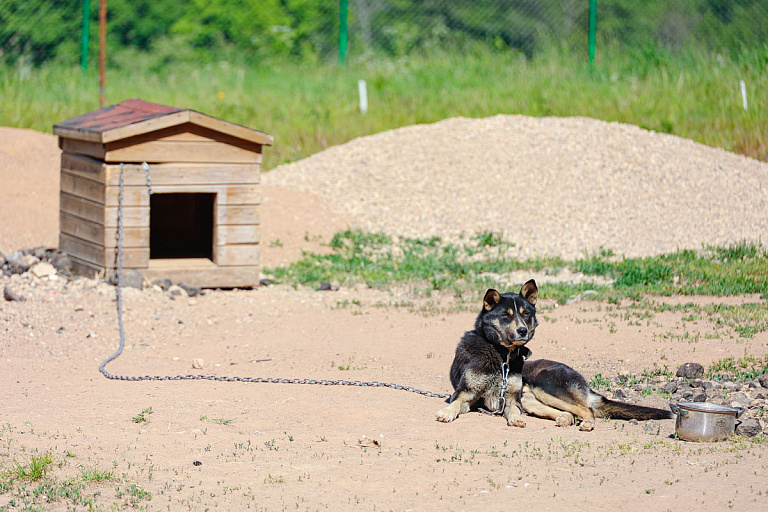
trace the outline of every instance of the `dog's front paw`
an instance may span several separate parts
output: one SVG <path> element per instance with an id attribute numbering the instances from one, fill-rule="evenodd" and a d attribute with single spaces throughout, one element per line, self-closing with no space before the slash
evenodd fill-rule
<path id="1" fill-rule="evenodd" d="M 510 418 L 508 421 L 508 426 L 512 426 L 520 428 L 525 428 L 526 424 L 522 417 L 518 417 L 516 418 Z"/>
<path id="2" fill-rule="evenodd" d="M 563 413 L 556 417 L 556 426 L 561 427 L 567 427 L 574 424 L 574 416 L 569 413 Z"/>
<path id="3" fill-rule="evenodd" d="M 585 420 L 581 422 L 579 426 L 579 430 L 584 431 L 592 431 L 594 428 L 594 422 L 590 420 Z"/>
<path id="4" fill-rule="evenodd" d="M 450 422 L 454 420 L 458 417 L 459 413 L 458 409 L 449 405 L 441 410 L 435 415 L 437 420 L 445 423 Z"/>

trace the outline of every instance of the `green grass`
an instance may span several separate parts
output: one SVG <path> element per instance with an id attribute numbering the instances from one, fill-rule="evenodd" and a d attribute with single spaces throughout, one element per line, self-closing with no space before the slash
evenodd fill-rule
<path id="1" fill-rule="evenodd" d="M 674 294 L 693 295 L 697 294 L 718 296 L 759 293 L 768 299 L 768 255 L 761 244 L 741 243 L 723 247 L 708 247 L 699 251 L 687 250 L 654 257 L 617 259 L 608 251 L 571 262 L 555 258 L 540 258 L 521 261 L 511 256 L 514 245 L 485 233 L 466 239 L 459 243 L 447 243 L 436 237 L 427 239 L 393 238 L 386 235 L 359 231 L 345 231 L 336 234 L 328 245 L 334 252 L 323 255 L 305 253 L 302 259 L 288 266 L 272 269 L 271 273 L 280 281 L 293 284 L 319 287 L 320 283 L 335 280 L 345 284 L 365 283 L 374 288 L 386 288 L 395 284 L 412 283 L 427 291 L 450 291 L 458 296 L 475 295 L 490 287 L 497 287 L 499 278 L 512 271 L 525 270 L 555 274 L 567 267 L 590 276 L 608 277 L 614 280 L 613 286 L 586 284 L 568 284 L 548 285 L 541 296 L 561 300 L 591 290 L 593 297 L 616 302 L 622 297 L 639 298 L 641 294 L 670 295 Z M 726 306 L 715 306 L 726 322 L 750 315 L 750 311 Z M 767 321 L 757 305 L 751 315 L 759 323 Z"/>
<path id="2" fill-rule="evenodd" d="M 53 457 L 49 452 L 41 455 L 33 455 L 24 464 L 17 462 L 15 463 L 11 473 L 15 478 L 23 480 L 36 481 L 42 480 L 46 475 L 53 462 Z"/>
<path id="3" fill-rule="evenodd" d="M 145 423 L 149 423 L 149 415 L 153 414 L 152 406 L 143 410 L 138 414 L 132 418 L 132 422 L 139 424 Z"/>
<path id="4" fill-rule="evenodd" d="M 730 380 L 743 381 L 749 381 L 754 379 L 768 371 L 768 355 L 761 358 L 750 355 L 746 355 L 740 358 L 730 357 L 722 359 L 711 364 L 706 373 L 706 377 L 711 380 L 722 380 L 724 376 L 728 375 Z"/>
<path id="5" fill-rule="evenodd" d="M 226 120 L 263 130 L 275 136 L 275 146 L 265 151 L 264 169 L 292 161 L 360 136 L 417 123 L 428 123 L 455 116 L 484 117 L 501 113 L 540 116 L 583 116 L 626 123 L 673 134 L 764 160 L 768 159 L 768 87 L 768 47 L 750 51 L 736 57 L 692 53 L 653 55 L 602 46 L 593 67 L 581 53 L 553 48 L 529 60 L 514 52 L 475 48 L 462 52 L 415 55 L 394 60 L 376 59 L 352 61 L 346 67 L 320 63 L 264 62 L 260 67 L 231 61 L 208 64 L 158 64 L 156 55 L 113 54 L 105 81 L 108 104 L 135 97 L 159 103 L 192 108 Z M 98 108 L 98 79 L 95 68 L 84 74 L 76 68 L 50 64 L 41 68 L 0 67 L 0 125 L 51 131 L 52 124 Z M 365 79 L 368 84 L 369 110 L 365 116 L 358 111 L 357 79 Z M 747 82 L 750 110 L 743 111 L 737 81 Z"/>

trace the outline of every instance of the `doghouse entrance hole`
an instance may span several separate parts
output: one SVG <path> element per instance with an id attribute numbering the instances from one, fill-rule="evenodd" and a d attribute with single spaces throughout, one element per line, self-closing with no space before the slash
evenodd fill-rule
<path id="1" fill-rule="evenodd" d="M 150 259 L 187 258 L 207 258 L 213 261 L 213 222 L 215 194 L 211 193 L 155 193 L 150 196 Z"/>

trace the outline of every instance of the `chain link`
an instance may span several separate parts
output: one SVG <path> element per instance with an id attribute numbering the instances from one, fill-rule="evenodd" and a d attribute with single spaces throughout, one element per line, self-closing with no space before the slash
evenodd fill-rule
<path id="1" fill-rule="evenodd" d="M 191 380 L 206 380 L 224 382 L 293 384 L 353 386 L 362 387 L 383 387 L 411 392 L 433 398 L 448 399 L 452 395 L 420 390 L 411 386 L 375 381 L 360 381 L 288 378 L 254 377 L 226 376 L 194 374 L 170 376 L 147 375 L 139 376 L 113 375 L 105 369 L 106 365 L 121 355 L 125 344 L 125 337 L 123 321 L 122 292 L 122 259 L 123 225 L 124 212 L 123 208 L 124 166 L 121 162 L 120 167 L 118 200 L 117 239 L 117 270 L 116 303 L 120 337 L 118 350 L 101 363 L 99 370 L 107 379 L 132 382 L 141 381 L 168 381 Z M 143 167 L 147 176 L 147 185 L 151 187 L 149 175 L 149 166 L 144 162 Z"/>

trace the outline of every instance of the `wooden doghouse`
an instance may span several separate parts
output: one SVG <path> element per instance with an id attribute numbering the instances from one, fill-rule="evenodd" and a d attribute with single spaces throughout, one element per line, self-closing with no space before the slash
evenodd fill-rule
<path id="1" fill-rule="evenodd" d="M 121 163 L 124 169 L 123 206 L 123 269 L 137 269 L 149 280 L 166 278 L 202 287 L 239 287 L 257 285 L 259 281 L 260 169 L 262 146 L 272 144 L 272 137 L 262 132 L 217 119 L 195 111 L 154 104 L 137 99 L 132 99 L 55 124 L 54 130 L 62 150 L 60 208 L 60 249 L 69 254 L 76 272 L 87 275 L 114 275 L 116 267 L 119 180 Z"/>

